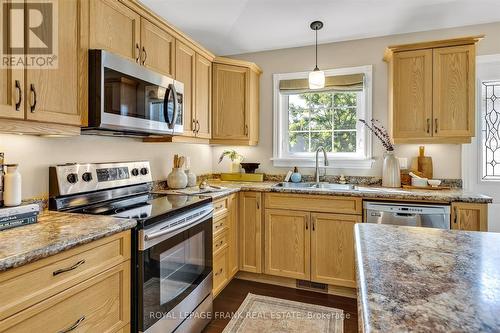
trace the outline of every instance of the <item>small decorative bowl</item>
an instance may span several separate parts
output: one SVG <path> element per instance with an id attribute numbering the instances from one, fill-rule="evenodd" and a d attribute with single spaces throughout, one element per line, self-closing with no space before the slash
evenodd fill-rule
<path id="1" fill-rule="evenodd" d="M 260 163 L 240 163 L 240 164 L 245 171 L 245 173 L 251 174 L 255 173 L 255 170 L 259 167 Z"/>
<path id="2" fill-rule="evenodd" d="M 434 179 L 430 179 L 429 178 L 428 183 L 431 187 L 438 187 L 441 183 L 443 181 Z"/>
<path id="3" fill-rule="evenodd" d="M 428 178 L 417 178 L 413 177 L 411 181 L 411 185 L 415 187 L 427 187 Z"/>

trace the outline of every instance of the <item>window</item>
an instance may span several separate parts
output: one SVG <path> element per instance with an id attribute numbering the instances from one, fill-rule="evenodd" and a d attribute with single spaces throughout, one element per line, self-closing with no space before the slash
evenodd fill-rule
<path id="1" fill-rule="evenodd" d="M 481 81 L 482 95 L 482 102 L 481 127 L 482 141 L 481 145 L 482 155 L 482 180 L 491 181 L 500 181 L 500 81 Z"/>
<path id="2" fill-rule="evenodd" d="M 372 70 L 371 66 L 355 67 L 325 71 L 327 82 L 325 88 L 320 91 L 307 89 L 307 72 L 302 73 L 274 74 L 274 135 L 273 162 L 274 166 L 285 167 L 297 166 L 310 167 L 314 166 L 314 155 L 317 148 L 321 146 L 327 151 L 329 160 L 333 161 L 332 166 L 338 168 L 370 168 L 373 162 L 371 158 L 371 136 L 357 119 L 371 119 L 371 78 Z"/>

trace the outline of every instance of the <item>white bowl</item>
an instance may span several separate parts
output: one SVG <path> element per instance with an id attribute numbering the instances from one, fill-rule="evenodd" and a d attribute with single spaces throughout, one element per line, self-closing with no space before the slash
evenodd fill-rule
<path id="1" fill-rule="evenodd" d="M 441 183 L 443 181 L 434 179 L 430 179 L 429 178 L 428 183 L 431 187 L 438 187 Z"/>
<path id="2" fill-rule="evenodd" d="M 417 187 L 427 187 L 428 178 L 417 178 L 413 177 L 411 182 L 412 186 Z"/>

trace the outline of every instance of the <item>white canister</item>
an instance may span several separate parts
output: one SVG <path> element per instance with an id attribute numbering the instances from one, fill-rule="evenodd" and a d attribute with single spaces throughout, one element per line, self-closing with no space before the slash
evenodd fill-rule
<path id="1" fill-rule="evenodd" d="M 188 169 L 186 169 L 185 172 L 186 175 L 188 180 L 187 185 L 189 187 L 197 186 L 196 185 L 196 181 L 197 179 L 196 174 L 195 174 Z"/>
<path id="2" fill-rule="evenodd" d="M 188 179 L 186 174 L 182 168 L 172 168 L 172 172 L 168 175 L 167 180 L 168 187 L 172 189 L 182 189 L 186 187 L 188 182 Z"/>
<path id="3" fill-rule="evenodd" d="M 21 175 L 18 171 L 18 164 L 8 164 L 7 167 L 6 173 L 4 176 L 4 193 L 3 197 L 5 206 L 16 206 L 21 204 L 21 197 L 22 199 L 21 190 L 21 181 L 22 183 Z"/>

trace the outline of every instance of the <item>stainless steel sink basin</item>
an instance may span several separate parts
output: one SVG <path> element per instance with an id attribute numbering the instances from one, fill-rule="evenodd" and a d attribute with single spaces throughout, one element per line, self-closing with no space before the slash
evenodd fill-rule
<path id="1" fill-rule="evenodd" d="M 285 188 L 301 190 L 344 190 L 342 191 L 356 190 L 356 186 L 352 184 L 344 184 L 322 183 L 299 183 L 283 182 L 275 185 L 273 187 L 281 188 Z"/>

